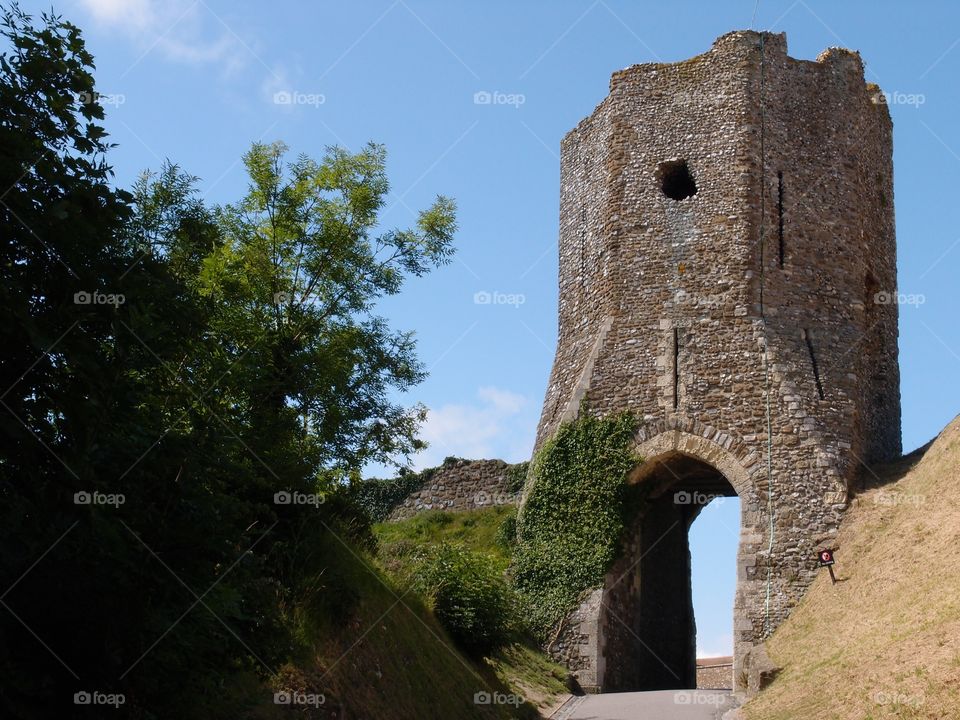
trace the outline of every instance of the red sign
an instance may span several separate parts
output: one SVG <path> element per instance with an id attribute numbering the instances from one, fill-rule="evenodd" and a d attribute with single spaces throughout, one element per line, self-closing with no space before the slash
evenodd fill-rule
<path id="1" fill-rule="evenodd" d="M 829 566 L 834 564 L 835 562 L 833 554 L 833 550 L 821 550 L 818 554 L 818 560 L 820 566 Z"/>

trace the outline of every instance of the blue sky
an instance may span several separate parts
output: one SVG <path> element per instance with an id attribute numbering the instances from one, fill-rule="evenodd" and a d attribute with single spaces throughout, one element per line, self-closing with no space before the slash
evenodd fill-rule
<path id="1" fill-rule="evenodd" d="M 633 63 L 681 60 L 707 50 L 716 35 L 751 26 L 756 0 L 717 2 L 583 0 L 455 2 L 451 0 L 378 0 L 342 2 L 187 0 L 64 0 L 53 7 L 82 28 L 97 62 L 97 84 L 106 101 L 118 185 L 128 186 L 140 171 L 170 159 L 201 178 L 200 187 L 211 203 L 234 201 L 246 188 L 240 158 L 252 141 L 283 139 L 294 151 L 319 156 L 328 144 L 357 149 L 370 140 L 387 145 L 393 191 L 384 226 L 404 226 L 440 192 L 459 201 L 458 257 L 451 266 L 415 282 L 381 309 L 399 327 L 415 329 L 430 378 L 408 397 L 431 408 L 424 435 L 433 445 L 416 464 L 433 465 L 447 455 L 525 460 L 530 451 L 556 340 L 559 140 L 605 96 L 610 73 Z M 894 125 L 899 291 L 918 300 L 900 307 L 904 448 L 911 450 L 937 434 L 960 408 L 960 324 L 955 320 L 960 262 L 960 124 L 956 78 L 960 73 L 960 7 L 951 2 L 760 0 L 753 27 L 787 32 L 791 56 L 813 60 L 824 47 L 840 45 L 862 51 L 869 79 L 891 94 Z M 738 502 L 728 501 L 705 511 L 692 530 L 695 596 L 702 651 L 729 653 Z M 49 0 L 21 3 L 33 14 L 50 7 Z M 476 293 L 489 293 L 502 302 L 476 303 Z M 475 103 L 476 93 L 491 93 L 492 103 Z"/>

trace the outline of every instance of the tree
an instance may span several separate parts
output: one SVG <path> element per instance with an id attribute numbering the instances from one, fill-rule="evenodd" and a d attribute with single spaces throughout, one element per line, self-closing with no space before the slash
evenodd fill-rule
<path id="1" fill-rule="evenodd" d="M 343 547 L 326 535 L 352 517 L 349 504 L 277 505 L 275 492 L 332 490 L 366 461 L 401 455 L 420 446 L 414 434 L 421 414 L 388 399 L 422 378 L 411 334 L 393 331 L 374 311 L 377 298 L 400 291 L 405 276 L 420 275 L 448 260 L 455 226 L 453 202 L 442 198 L 421 214 L 416 229 L 374 232 L 388 190 L 382 148 L 371 146 L 356 155 L 332 148 L 320 163 L 302 157 L 285 166 L 283 145 L 255 145 L 245 158 L 252 185 L 244 200 L 218 210 L 204 206 L 192 177 L 172 164 L 141 178 L 130 193 L 113 188 L 91 58 L 76 27 L 48 14 L 37 23 L 14 6 L 4 12 L 1 32 L 8 46 L 0 58 L 0 297 L 6 320 L 0 324 L 0 594 L 0 716 L 34 718 L 72 715 L 75 691 L 122 692 L 133 717 L 237 717 L 246 699 L 232 691 L 252 675 L 266 676 L 298 650 L 297 607 L 347 606 L 329 559 Z M 77 503 L 78 492 L 125 499 L 123 503 Z"/>
<path id="2" fill-rule="evenodd" d="M 411 412 L 388 399 L 389 390 L 406 390 L 425 376 L 416 358 L 412 333 L 392 331 L 373 311 L 377 299 L 400 292 L 405 275 L 419 276 L 450 259 L 455 222 L 453 201 L 442 197 L 420 215 L 415 229 L 374 232 L 388 192 L 384 148 L 372 144 L 356 154 L 332 147 L 320 163 L 303 155 L 285 165 L 286 146 L 257 144 L 243 157 L 251 182 L 244 200 L 217 212 L 224 241 L 206 261 L 202 276 L 203 292 L 217 300 L 216 329 L 237 339 L 249 357 L 247 383 L 257 391 L 249 398 L 259 434 L 278 423 L 301 424 L 302 456 L 311 458 L 314 471 L 331 467 L 357 470 L 367 461 L 388 461 L 422 447 L 414 435 L 423 409 Z"/>
<path id="3" fill-rule="evenodd" d="M 187 704 L 234 671 L 242 655 L 214 616 L 231 619 L 252 613 L 251 625 L 269 626 L 270 604 L 256 598 L 266 574 L 251 559 L 204 598 L 213 613 L 187 615 L 174 635 L 127 675 L 136 660 L 190 605 L 182 583 L 201 592 L 250 545 L 243 529 L 270 512 L 231 492 L 245 480 L 240 446 L 224 433 L 211 434 L 212 420 L 183 384 L 171 381 L 170 360 L 188 356 L 203 360 L 205 308 L 175 274 L 175 253 L 145 253 L 126 230 L 133 219 L 130 194 L 112 189 L 102 111 L 79 28 L 48 14 L 37 23 L 14 5 L 3 13 L 2 34 L 8 44 L 0 60 L 0 294 L 5 315 L 2 325 L 0 487 L 0 575 L 5 604 L 0 609 L 0 699 L 5 717 L 45 717 L 72 714 L 73 693 L 88 690 L 123 691 L 134 709 L 164 699 L 170 709 L 180 701 L 168 688 L 182 687 Z M 124 504 L 77 503 L 85 495 L 124 498 Z"/>

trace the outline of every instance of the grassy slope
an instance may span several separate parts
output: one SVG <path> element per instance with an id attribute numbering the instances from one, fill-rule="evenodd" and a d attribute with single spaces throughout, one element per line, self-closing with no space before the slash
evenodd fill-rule
<path id="1" fill-rule="evenodd" d="M 320 615 L 308 610 L 300 612 L 303 636 L 315 638 L 313 654 L 279 670 L 280 677 L 269 691 L 291 688 L 327 696 L 325 704 L 313 710 L 302 708 L 298 718 L 347 718 L 351 720 L 446 720 L 453 718 L 503 719 L 513 717 L 508 706 L 486 706 L 474 704 L 475 692 L 511 692 L 488 667 L 476 665 L 462 656 L 432 615 L 414 595 L 397 586 L 371 560 L 358 550 L 339 544 L 321 581 L 344 595 L 343 616 Z M 262 720 L 291 716 L 289 707 L 273 705 L 269 694 L 251 717 Z"/>
<path id="2" fill-rule="evenodd" d="M 827 720 L 879 720 L 883 718 L 960 718 L 960 419 L 955 419 L 929 447 L 881 469 L 854 501 L 840 531 L 836 570 L 840 582 L 833 586 L 824 570 L 799 606 L 767 644 L 771 658 L 784 669 L 774 683 L 743 709 L 748 720 Z"/>
<path id="3" fill-rule="evenodd" d="M 395 572 L 403 572 L 411 554 L 424 548 L 444 542 L 459 544 L 472 551 L 486 554 L 495 561 L 502 571 L 507 569 L 511 558 L 511 550 L 497 543 L 497 533 L 504 520 L 516 511 L 512 506 L 493 506 L 466 512 L 425 511 L 403 521 L 377 524 L 374 529 L 381 546 L 380 558 Z"/>
<path id="4" fill-rule="evenodd" d="M 487 554 L 504 572 L 511 562 L 511 550 L 497 542 L 498 531 L 506 518 L 516 512 L 513 507 L 493 506 L 468 512 L 427 511 L 404 521 L 377 525 L 375 529 L 380 545 L 379 559 L 388 572 L 402 584 L 407 581 L 416 561 L 417 553 L 432 545 L 444 542 L 460 544 L 472 551 Z M 485 660 L 485 665 L 502 686 L 509 688 L 508 692 L 518 694 L 543 713 L 555 707 L 567 692 L 564 681 L 568 673 L 566 669 L 553 662 L 537 649 L 523 644 L 515 644 L 501 650 Z"/>

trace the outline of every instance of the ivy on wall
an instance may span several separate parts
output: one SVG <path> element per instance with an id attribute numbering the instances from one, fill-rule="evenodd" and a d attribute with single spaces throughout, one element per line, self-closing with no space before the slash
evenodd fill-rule
<path id="1" fill-rule="evenodd" d="M 507 470 L 508 480 L 507 492 L 512 493 L 519 493 L 523 490 L 528 474 L 530 463 L 529 461 L 525 461 L 508 466 Z"/>
<path id="2" fill-rule="evenodd" d="M 463 459 L 451 456 L 444 459 L 443 464 L 437 467 L 428 468 L 416 473 L 404 468 L 395 479 L 370 479 L 356 483 L 353 489 L 353 498 L 357 505 L 364 509 L 373 523 L 385 521 L 394 508 L 401 504 L 408 495 L 423 488 L 436 472 L 442 468 L 454 465 Z"/>
<path id="3" fill-rule="evenodd" d="M 584 408 L 574 421 L 561 425 L 557 432 L 540 450 L 531 463 L 528 497 L 517 519 L 517 541 L 513 569 L 514 583 L 524 602 L 532 631 L 542 639 L 579 603 L 585 591 L 600 586 L 606 573 L 616 558 L 620 541 L 629 518 L 627 475 L 642 461 L 630 448 L 639 422 L 631 413 L 624 413 L 604 418 L 593 416 Z"/>
<path id="4" fill-rule="evenodd" d="M 364 509 L 372 523 L 384 522 L 394 509 L 401 505 L 409 495 L 422 489 L 439 470 L 465 462 L 470 463 L 475 461 L 448 455 L 440 466 L 425 469 L 417 473 L 405 468 L 401 469 L 397 477 L 390 479 L 366 479 L 353 484 L 351 490 L 353 499 L 357 505 Z M 506 491 L 511 494 L 519 494 L 523 489 L 530 462 L 525 461 L 507 466 L 507 478 Z"/>

